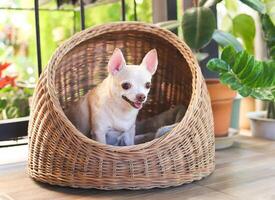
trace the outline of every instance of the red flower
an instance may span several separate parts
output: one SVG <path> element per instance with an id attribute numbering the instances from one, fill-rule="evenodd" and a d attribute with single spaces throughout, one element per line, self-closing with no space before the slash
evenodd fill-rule
<path id="1" fill-rule="evenodd" d="M 10 63 L 1 63 L 0 66 L 0 79 L 2 76 L 2 71 L 5 70 L 9 65 L 10 67 Z"/>
<path id="2" fill-rule="evenodd" d="M 2 73 L 4 69 L 5 70 L 9 65 L 10 67 L 10 63 L 4 63 L 0 64 L 0 89 L 6 86 L 6 85 L 10 85 L 15 86 L 15 82 L 16 76 L 13 77 L 9 76 L 2 77 Z"/>

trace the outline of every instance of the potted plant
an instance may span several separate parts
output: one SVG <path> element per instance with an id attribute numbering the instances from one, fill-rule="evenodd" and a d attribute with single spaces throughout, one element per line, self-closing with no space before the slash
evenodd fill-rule
<path id="1" fill-rule="evenodd" d="M 251 121 L 252 134 L 256 136 L 260 136 L 275 140 L 275 60 L 263 61 L 259 61 L 255 60 L 254 56 L 249 54 L 245 51 L 236 52 L 232 46 L 227 46 L 222 52 L 220 59 L 216 58 L 210 60 L 207 65 L 208 69 L 213 71 L 219 73 L 219 77 L 221 82 L 245 97 L 250 96 L 254 98 L 269 102 L 268 110 L 265 112 L 253 112 L 248 114 Z"/>
<path id="2" fill-rule="evenodd" d="M 0 141 L 4 140 L 8 140 L 20 137 L 26 135 L 27 131 L 28 118 L 29 112 L 29 99 L 32 95 L 33 91 L 33 88 L 22 87 L 17 85 L 16 81 L 16 77 L 14 76 L 3 75 L 3 71 L 10 66 L 10 64 L 4 63 L 0 65 L 0 134 Z"/>
<path id="3" fill-rule="evenodd" d="M 235 49 L 239 51 L 243 49 L 241 44 L 239 42 L 234 36 L 229 33 L 216 29 L 216 19 L 213 10 L 209 7 L 218 2 L 219 1 L 200 1 L 198 5 L 192 8 L 186 10 L 183 15 L 182 21 L 183 39 L 189 46 L 193 51 L 199 60 L 210 59 L 208 54 L 201 51 L 212 39 L 217 42 L 220 46 L 233 45 Z M 231 116 L 234 98 L 236 97 L 236 92 L 232 90 L 228 87 L 221 84 L 218 78 L 209 78 L 206 73 L 206 82 L 208 90 L 210 95 L 212 108 L 213 112 L 214 122 L 214 129 L 215 137 L 223 137 L 228 135 L 231 120 Z"/>
<path id="4" fill-rule="evenodd" d="M 170 29 L 177 27 L 181 24 L 183 34 L 182 39 L 187 43 L 194 53 L 199 61 L 203 60 L 207 58 L 210 59 L 208 54 L 201 51 L 212 39 L 218 43 L 222 48 L 228 45 L 232 45 L 236 51 L 242 51 L 243 49 L 242 45 L 235 37 L 235 36 L 242 40 L 245 47 L 249 52 L 253 53 L 253 45 L 255 33 L 255 26 L 253 18 L 251 16 L 244 14 L 237 15 L 232 19 L 234 27 L 233 36 L 230 32 L 225 32 L 216 28 L 216 21 L 215 15 L 211 7 L 222 1 L 223 0 L 216 0 L 212 1 L 204 0 L 194 1 L 194 7 L 185 10 L 181 22 L 175 21 L 160 23 L 161 26 Z M 212 107 L 214 118 L 215 137 L 227 136 L 230 124 L 230 120 L 238 117 L 231 116 L 232 104 L 237 93 L 233 91 L 228 87 L 220 83 L 219 79 L 210 79 L 206 76 L 206 82 L 210 94 Z M 259 14 L 264 15 L 268 14 L 271 9 L 259 0 L 242 0 L 240 1 L 258 12 Z M 235 126 L 238 127 L 235 120 Z M 235 113 L 237 113 L 235 108 Z"/>

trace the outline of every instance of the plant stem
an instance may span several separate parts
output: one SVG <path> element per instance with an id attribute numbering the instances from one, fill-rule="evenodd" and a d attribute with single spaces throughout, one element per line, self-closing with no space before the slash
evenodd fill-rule
<path id="1" fill-rule="evenodd" d="M 275 119 L 275 101 L 270 101 L 268 104 L 268 112 L 267 117 L 273 119 Z"/>

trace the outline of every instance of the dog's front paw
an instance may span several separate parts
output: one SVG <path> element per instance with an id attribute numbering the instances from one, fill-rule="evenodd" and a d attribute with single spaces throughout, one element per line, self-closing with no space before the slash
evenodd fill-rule
<path id="1" fill-rule="evenodd" d="M 123 143 L 125 144 L 120 146 L 129 146 L 134 145 L 134 138 L 124 137 L 121 141 L 125 142 Z"/>

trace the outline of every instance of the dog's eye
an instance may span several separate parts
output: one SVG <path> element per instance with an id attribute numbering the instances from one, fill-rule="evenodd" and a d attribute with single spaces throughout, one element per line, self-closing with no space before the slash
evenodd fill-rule
<path id="1" fill-rule="evenodd" d="M 124 90 L 127 90 L 131 88 L 131 84 L 128 82 L 124 82 L 126 83 L 122 83 L 122 85 L 121 85 Z"/>
<path id="2" fill-rule="evenodd" d="M 151 84 L 152 83 L 148 82 L 145 84 L 145 88 L 150 89 L 151 88 Z"/>

